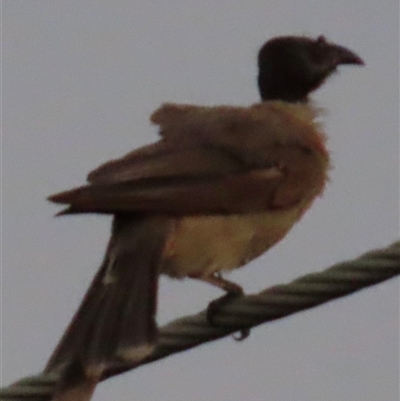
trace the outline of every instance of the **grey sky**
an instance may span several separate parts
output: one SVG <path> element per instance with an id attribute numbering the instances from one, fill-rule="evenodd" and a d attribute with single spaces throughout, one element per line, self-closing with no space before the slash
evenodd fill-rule
<path id="1" fill-rule="evenodd" d="M 44 200 L 50 194 L 83 183 L 87 172 L 108 159 L 121 156 L 134 148 L 156 139 L 156 130 L 148 123 L 149 114 L 164 101 L 206 104 L 249 104 L 258 100 L 255 60 L 258 48 L 270 37 L 285 34 L 322 35 L 359 53 L 367 63 L 365 68 L 343 67 L 314 98 L 326 110 L 323 117 L 334 164 L 328 189 L 286 239 L 250 266 L 228 276 L 251 293 L 393 242 L 399 235 L 399 32 L 398 1 L 346 0 L 214 1 L 81 1 L 3 0 L 3 28 L 2 277 L 2 384 L 41 370 L 80 301 L 103 256 L 109 232 L 110 217 L 86 216 L 53 219 L 57 208 Z M 399 280 L 393 280 L 324 306 L 253 330 L 249 339 L 241 343 L 225 339 L 147 366 L 99 385 L 94 401 L 115 400 L 263 400 L 308 401 L 312 400 L 397 401 L 399 388 Z M 160 286 L 159 323 L 202 310 L 220 292 L 201 283 L 173 281 L 163 278 Z"/>

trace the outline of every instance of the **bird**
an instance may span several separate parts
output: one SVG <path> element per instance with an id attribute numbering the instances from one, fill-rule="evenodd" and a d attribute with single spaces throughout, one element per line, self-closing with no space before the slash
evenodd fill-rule
<path id="1" fill-rule="evenodd" d="M 283 238 L 323 192 L 326 185 L 331 164 L 318 109 L 310 99 L 310 94 L 320 87 L 342 65 L 364 65 L 364 61 L 352 50 L 329 41 L 323 36 L 279 36 L 269 40 L 259 49 L 257 82 L 261 100 L 249 106 L 204 106 L 164 103 L 150 117 L 151 122 L 159 127 L 159 140 L 102 165 L 87 175 L 88 184 L 50 196 L 49 201 L 68 206 L 59 215 L 90 213 L 113 215 L 111 235 L 102 264 L 70 324 L 48 362 L 45 371 L 60 370 L 61 376 L 53 397 L 53 401 L 87 400 L 98 382 L 108 369 L 122 364 L 133 365 L 150 355 L 157 343 L 156 315 L 158 278 L 161 273 L 174 278 L 194 278 L 221 288 L 229 296 L 243 293 L 240 286 L 222 277 L 221 273 L 241 267 L 264 253 Z"/>

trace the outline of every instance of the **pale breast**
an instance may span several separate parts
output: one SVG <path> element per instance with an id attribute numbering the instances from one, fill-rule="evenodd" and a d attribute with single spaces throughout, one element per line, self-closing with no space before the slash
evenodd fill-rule
<path id="1" fill-rule="evenodd" d="M 166 245 L 164 254 L 165 259 L 160 271 L 172 277 L 198 276 L 203 277 L 215 272 L 234 269 L 243 265 L 260 255 L 285 236 L 292 226 L 301 216 L 302 210 L 298 207 L 289 210 L 243 215 L 190 217 L 184 218 L 175 222 Z"/>

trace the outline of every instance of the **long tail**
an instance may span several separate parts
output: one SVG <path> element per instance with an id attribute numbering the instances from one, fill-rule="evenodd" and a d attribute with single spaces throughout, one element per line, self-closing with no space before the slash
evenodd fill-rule
<path id="1" fill-rule="evenodd" d="M 114 220 L 112 234 L 104 260 L 75 315 L 49 360 L 45 371 L 61 370 L 62 374 L 53 401 L 70 400 L 89 400 L 96 383 L 100 378 L 105 369 L 116 364 L 125 363 L 134 364 L 151 353 L 157 340 L 157 330 L 155 319 L 157 300 L 158 270 L 169 225 L 166 218 L 140 218 L 130 215 L 117 215 Z"/>

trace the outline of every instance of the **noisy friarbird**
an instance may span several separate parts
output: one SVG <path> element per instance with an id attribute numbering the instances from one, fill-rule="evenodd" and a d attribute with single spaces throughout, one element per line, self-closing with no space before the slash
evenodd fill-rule
<path id="1" fill-rule="evenodd" d="M 160 273 L 176 278 L 190 277 L 202 280 L 232 293 L 239 292 L 241 287 L 222 278 L 219 273 L 240 267 L 262 254 L 284 237 L 324 189 L 330 164 L 324 135 L 318 122 L 318 111 L 308 101 L 309 94 L 320 86 L 342 64 L 363 65 L 362 59 L 349 49 L 329 42 L 322 36 L 315 38 L 288 36 L 273 38 L 263 45 L 258 55 L 258 85 L 262 101 L 248 107 L 218 106 L 214 107 L 174 104 L 164 104 L 152 114 L 151 121 L 159 126 L 161 139 L 157 142 L 133 151 L 120 159 L 110 161 L 89 174 L 87 185 L 51 196 L 49 200 L 69 206 L 59 214 L 90 213 L 104 213 L 114 215 L 111 238 L 102 264 L 81 305 L 48 363 L 46 371 L 59 370 L 62 376 L 52 400 L 89 400 L 96 383 L 109 367 L 133 365 L 151 353 L 157 343 L 156 310 L 158 277 Z"/>

